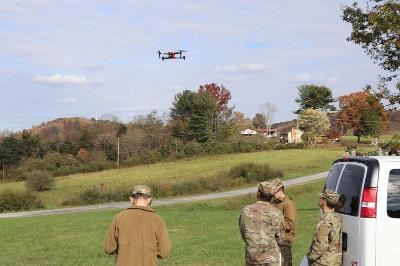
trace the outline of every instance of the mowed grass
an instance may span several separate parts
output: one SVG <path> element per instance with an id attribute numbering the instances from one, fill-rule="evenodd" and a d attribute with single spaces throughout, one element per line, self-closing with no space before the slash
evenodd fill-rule
<path id="1" fill-rule="evenodd" d="M 103 183 L 107 188 L 120 187 L 132 187 L 136 184 L 141 183 L 146 183 L 146 181 L 184 180 L 206 176 L 216 175 L 222 171 L 229 171 L 231 167 L 245 162 L 262 163 L 269 163 L 273 168 L 283 170 L 285 179 L 312 174 L 328 170 L 333 160 L 342 156 L 344 151 L 342 147 L 338 146 L 326 147 L 328 148 L 293 150 L 274 150 L 261 152 L 200 157 L 196 159 L 186 159 L 173 162 L 167 162 L 126 168 L 116 169 L 99 172 L 83 174 L 79 174 L 56 178 L 55 188 L 49 191 L 39 193 L 38 195 L 43 201 L 47 208 L 53 208 L 62 207 L 62 202 L 71 198 L 78 197 L 81 192 L 93 185 L 98 186 Z M 9 183 L 0 183 L 0 192 L 7 189 L 21 191 L 25 191 L 25 182 L 11 182 Z"/>
<path id="2" fill-rule="evenodd" d="M 393 136 L 394 135 L 381 135 L 378 137 L 378 141 L 382 143 L 386 143 L 392 140 Z M 339 138 L 342 139 L 340 140 L 351 142 L 357 142 L 358 137 L 351 135 L 346 135 Z M 371 142 L 373 138 L 374 137 L 368 136 L 361 136 L 360 141 L 365 142 Z"/>
<path id="3" fill-rule="evenodd" d="M 113 217 L 119 210 L 108 211 L 12 219 L 0 219 L 0 265 L 113 265 L 114 258 L 103 253 L 102 242 L 106 231 Z M 244 244 L 240 237 L 238 222 L 239 213 L 244 205 L 255 203 L 255 195 L 246 195 L 248 196 L 187 204 L 181 204 L 156 208 L 157 213 L 166 221 L 173 248 L 172 254 L 166 261 L 160 261 L 160 265 L 244 265 Z M 323 181 L 320 181 L 287 189 L 287 193 L 294 199 L 298 213 L 298 231 L 293 248 L 294 260 L 294 265 L 299 265 L 302 257 L 308 250 L 318 219 L 318 193 L 322 191 Z"/>

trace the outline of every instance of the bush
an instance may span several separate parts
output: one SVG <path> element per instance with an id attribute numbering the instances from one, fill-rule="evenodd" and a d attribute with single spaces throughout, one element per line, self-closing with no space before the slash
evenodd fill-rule
<path id="1" fill-rule="evenodd" d="M 196 141 L 190 141 L 192 142 L 188 142 L 184 147 L 184 151 L 185 155 L 190 156 L 195 156 L 202 155 L 204 151 L 204 149 L 202 145 Z"/>
<path id="2" fill-rule="evenodd" d="M 88 188 L 81 193 L 80 192 L 79 198 L 75 198 L 69 199 L 63 202 L 62 205 L 79 205 L 83 203 L 86 204 L 94 204 L 107 202 L 111 202 L 128 201 L 131 191 L 126 188 L 114 188 L 113 190 L 109 190 L 107 186 L 103 184 L 96 186 L 92 186 Z"/>
<path id="3" fill-rule="evenodd" d="M 206 144 L 206 152 L 209 154 L 222 154 L 231 153 L 234 151 L 229 143 L 221 142 L 217 142 L 213 141 Z"/>
<path id="4" fill-rule="evenodd" d="M 283 172 L 279 170 L 275 170 L 271 168 L 268 164 L 243 163 L 237 166 L 232 167 L 227 176 L 233 179 L 240 178 L 244 178 L 247 183 L 252 183 L 259 182 L 275 178 L 281 177 L 283 176 Z"/>
<path id="5" fill-rule="evenodd" d="M 44 207 L 41 201 L 38 197 L 33 194 L 29 193 L 20 193 L 8 191 L 5 191 L 0 193 L 0 212 L 9 211 L 27 210 L 32 209 L 42 208 Z"/>
<path id="6" fill-rule="evenodd" d="M 293 143 L 281 144 L 277 144 L 274 148 L 275 150 L 292 149 L 301 149 L 305 148 L 305 144 L 301 142 L 302 143 Z"/>
<path id="7" fill-rule="evenodd" d="M 30 173 L 29 173 L 26 178 L 26 186 L 28 190 L 33 191 L 37 191 L 39 192 L 49 190 L 53 188 L 54 184 L 54 180 L 52 176 L 47 172 L 41 171 L 34 171 Z"/>

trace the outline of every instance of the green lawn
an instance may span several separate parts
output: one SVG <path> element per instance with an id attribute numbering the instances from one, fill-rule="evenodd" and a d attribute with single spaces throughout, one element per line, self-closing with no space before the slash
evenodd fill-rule
<path id="1" fill-rule="evenodd" d="M 261 152 L 237 154 L 229 154 L 214 156 L 208 156 L 195 159 L 187 159 L 174 162 L 168 162 L 125 168 L 85 174 L 78 174 L 56 178 L 56 183 L 55 188 L 49 191 L 39 193 L 39 196 L 48 208 L 52 208 L 61 207 L 61 203 L 67 199 L 78 197 L 81 192 L 93 185 L 98 185 L 103 184 L 107 187 L 132 187 L 136 184 L 152 180 L 173 180 L 179 182 L 189 178 L 214 175 L 222 171 L 228 171 L 231 167 L 244 162 L 263 163 L 268 163 L 274 168 L 283 170 L 285 179 L 312 174 L 328 170 L 333 160 L 342 156 L 344 151 L 342 147 L 328 147 L 330 148 L 291 150 L 274 150 Z M 0 191 L 7 189 L 25 191 L 25 182 L 0 183 Z"/>
<path id="2" fill-rule="evenodd" d="M 382 143 L 386 143 L 392 140 L 393 136 L 394 135 L 382 135 L 378 137 L 378 141 Z M 355 136 L 350 135 L 347 135 L 340 137 L 341 140 L 349 142 L 357 142 L 357 137 Z M 359 139 L 363 142 L 371 142 L 373 138 L 370 136 L 363 136 Z"/>
<path id="3" fill-rule="evenodd" d="M 119 210 L 96 212 L 13 219 L 0 219 L 0 265 L 112 265 L 113 258 L 104 254 L 102 248 L 103 237 L 112 218 Z M 160 265 L 243 265 L 244 251 L 244 246 L 238 230 L 238 216 L 242 207 L 255 201 L 254 195 L 243 196 L 243 197 L 178 205 L 156 208 L 156 210 L 166 221 L 173 247 L 173 252 L 167 260 L 161 262 Z M 298 265 L 302 257 L 308 249 L 318 218 L 318 194 L 322 188 L 324 182 L 320 181 L 306 185 L 290 188 L 286 191 L 294 199 L 298 212 L 298 232 L 293 249 L 294 253 L 294 265 Z"/>

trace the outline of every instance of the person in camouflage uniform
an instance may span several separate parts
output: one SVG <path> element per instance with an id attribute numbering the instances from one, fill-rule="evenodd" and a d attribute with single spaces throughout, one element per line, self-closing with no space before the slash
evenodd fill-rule
<path id="1" fill-rule="evenodd" d="M 284 223 L 285 235 L 283 236 L 282 243 L 279 245 L 282 257 L 282 266 L 292 266 L 292 252 L 291 248 L 293 243 L 296 232 L 296 220 L 297 214 L 296 209 L 292 201 L 285 193 L 284 186 L 281 179 L 278 178 L 273 180 L 272 182 L 278 189 L 274 196 L 272 200 L 272 204 L 281 211 L 284 217 Z"/>
<path id="2" fill-rule="evenodd" d="M 272 185 L 270 182 L 261 182 L 258 188 L 257 195 L 257 201 L 255 204 L 249 205 L 243 208 L 240 215 L 239 222 L 241 236 L 246 245 L 245 252 L 245 257 L 246 265 L 273 266 L 280 266 L 280 251 L 278 245 L 282 240 L 284 233 L 283 225 L 284 219 L 282 213 L 276 208 L 269 203 L 277 190 L 277 187 Z"/>
<path id="3" fill-rule="evenodd" d="M 325 189 L 323 193 L 320 194 L 320 200 L 319 205 L 323 212 L 323 215 L 317 225 L 315 234 L 307 256 L 308 260 L 309 266 L 338 266 L 342 265 L 342 224 L 341 217 L 333 211 L 341 196 L 339 194 L 330 189 Z"/>

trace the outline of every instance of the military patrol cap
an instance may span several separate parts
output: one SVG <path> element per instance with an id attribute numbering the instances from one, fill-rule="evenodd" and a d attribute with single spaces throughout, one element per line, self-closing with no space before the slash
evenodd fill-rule
<path id="1" fill-rule="evenodd" d="M 279 189 L 279 187 L 275 184 L 272 182 L 264 181 L 259 184 L 258 190 L 266 194 L 269 194 L 274 195 Z"/>
<path id="2" fill-rule="evenodd" d="M 275 187 L 276 185 L 277 191 L 282 187 L 283 187 L 283 183 L 281 179 L 279 178 L 277 178 L 271 181 L 271 182 Z"/>
<path id="3" fill-rule="evenodd" d="M 327 189 L 324 190 L 324 192 L 319 194 L 319 196 L 325 199 L 328 203 L 333 204 L 337 204 L 339 200 L 340 196 L 340 195 L 332 190 L 327 188 Z"/>
<path id="4" fill-rule="evenodd" d="M 152 192 L 151 188 L 145 185 L 139 185 L 135 186 L 133 190 L 132 195 L 139 194 L 146 195 L 151 197 L 152 196 L 151 192 Z"/>

